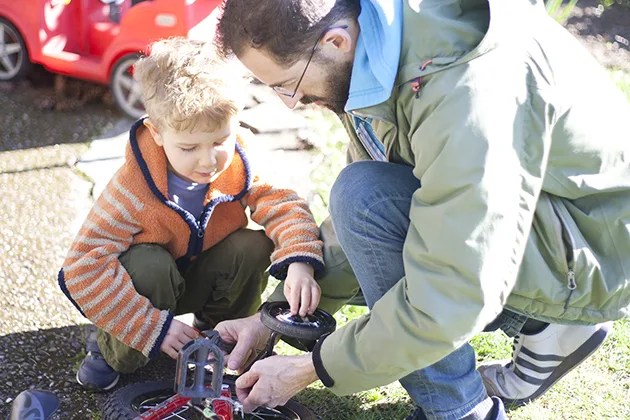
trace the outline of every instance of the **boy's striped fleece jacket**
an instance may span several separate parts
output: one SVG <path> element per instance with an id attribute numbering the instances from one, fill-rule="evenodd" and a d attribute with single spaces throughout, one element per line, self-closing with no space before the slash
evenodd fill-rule
<path id="1" fill-rule="evenodd" d="M 159 244 L 170 252 L 182 272 L 195 257 L 248 223 L 245 208 L 249 207 L 252 220 L 263 226 L 267 235 L 276 245 L 271 257 L 270 274 L 284 280 L 289 263 L 306 262 L 314 267 L 316 277 L 323 271 L 322 243 L 319 238 L 319 230 L 305 201 L 291 190 L 275 188 L 262 182 L 250 172 L 250 166 L 243 149 L 243 137 L 247 132 L 240 132 L 233 161 L 226 171 L 210 184 L 205 200 L 204 212 L 199 220 L 169 199 L 167 188 L 167 160 L 162 148 L 157 145 L 140 120 L 132 126 L 124 164 L 113 177 L 94 205 L 77 235 L 58 275 L 59 286 L 80 312 L 98 327 L 108 332 L 125 344 L 152 358 L 159 354 L 159 349 L 174 316 L 169 311 L 156 309 L 148 299 L 136 292 L 129 275 L 119 261 L 119 256 L 133 245 L 144 243 Z"/>

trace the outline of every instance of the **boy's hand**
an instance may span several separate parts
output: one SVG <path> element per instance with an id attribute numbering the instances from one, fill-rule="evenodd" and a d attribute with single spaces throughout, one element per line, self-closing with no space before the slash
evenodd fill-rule
<path id="1" fill-rule="evenodd" d="M 314 272 L 313 267 L 305 263 L 300 262 L 296 262 L 289 265 L 287 276 L 284 282 L 284 294 L 290 306 L 291 313 L 294 315 L 298 314 L 303 317 L 308 314 L 312 314 L 318 306 L 321 294 L 321 290 L 313 276 Z"/>
<path id="2" fill-rule="evenodd" d="M 179 352 L 184 345 L 190 341 L 196 339 L 198 335 L 197 331 L 192 327 L 180 321 L 173 319 L 160 348 L 160 350 L 172 358 L 176 360 Z"/>

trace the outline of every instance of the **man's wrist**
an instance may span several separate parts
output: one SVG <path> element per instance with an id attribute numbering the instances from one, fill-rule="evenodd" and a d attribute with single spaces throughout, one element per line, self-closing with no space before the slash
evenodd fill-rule
<path id="1" fill-rule="evenodd" d="M 311 353 L 308 353 L 301 356 L 303 365 L 304 379 L 306 383 L 307 380 L 306 386 L 318 380 L 319 379 L 316 372 L 313 362 Z"/>

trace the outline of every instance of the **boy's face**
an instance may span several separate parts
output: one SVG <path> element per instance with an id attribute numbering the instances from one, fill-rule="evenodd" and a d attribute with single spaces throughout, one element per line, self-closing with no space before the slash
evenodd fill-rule
<path id="1" fill-rule="evenodd" d="M 149 120 L 145 120 L 145 125 L 151 132 L 156 143 L 164 149 L 169 163 L 169 169 L 180 177 L 189 181 L 201 184 L 207 184 L 217 179 L 230 165 L 234 156 L 236 139 L 236 130 L 238 126 L 238 119 L 234 117 L 215 130 L 210 132 L 201 131 L 189 132 L 178 132 L 169 127 L 159 130 Z"/>

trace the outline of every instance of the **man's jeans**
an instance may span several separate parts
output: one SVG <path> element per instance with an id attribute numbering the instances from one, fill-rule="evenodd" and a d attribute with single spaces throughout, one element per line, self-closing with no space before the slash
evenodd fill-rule
<path id="1" fill-rule="evenodd" d="M 330 200 L 330 211 L 337 236 L 357 278 L 369 308 L 405 275 L 402 254 L 403 247 L 409 224 L 409 212 L 412 195 L 420 186 L 420 182 L 413 176 L 411 167 L 389 163 L 369 161 L 361 161 L 349 165 L 341 172 L 332 189 Z M 487 396 L 482 380 L 476 369 L 475 352 L 469 344 L 465 344 L 438 362 L 426 368 L 418 370 L 399 380 L 417 405 L 421 407 L 428 418 L 457 419 L 471 413 Z M 518 332 L 526 318 L 516 314 L 505 313 L 494 322 L 495 328 L 503 326 L 503 317 L 508 318 L 512 322 L 511 334 Z"/>

